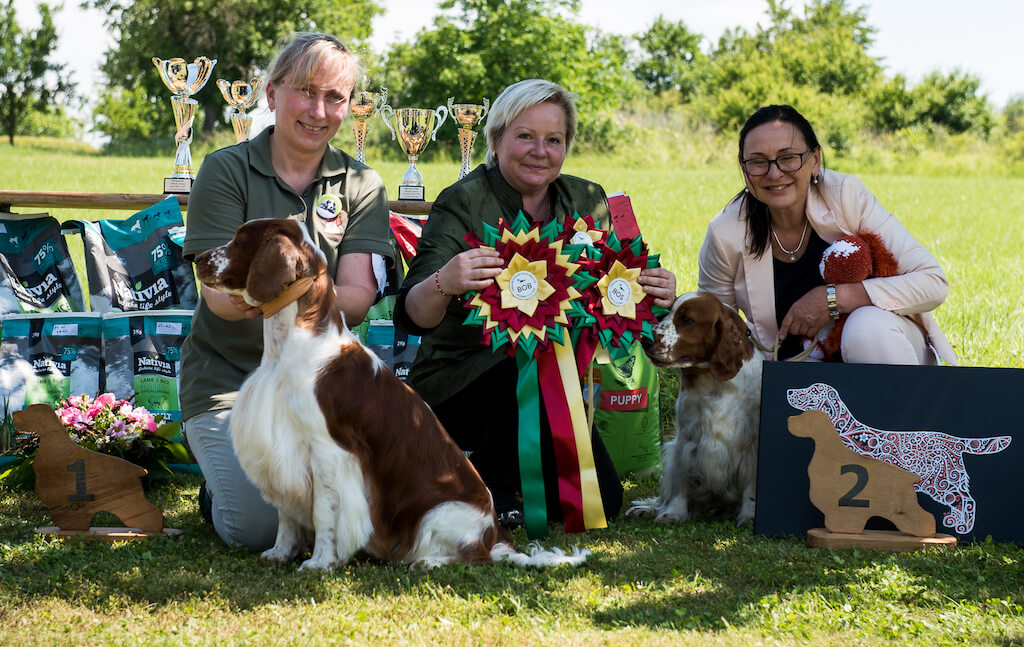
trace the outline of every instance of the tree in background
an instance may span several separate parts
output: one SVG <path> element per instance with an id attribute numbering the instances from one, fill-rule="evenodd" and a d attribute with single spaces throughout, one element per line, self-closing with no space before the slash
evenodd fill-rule
<path id="1" fill-rule="evenodd" d="M 109 83 L 101 93 L 95 113 L 99 130 L 116 138 L 147 138 L 151 136 L 169 136 L 175 131 L 168 92 L 150 59 L 180 57 L 190 62 L 199 55 L 218 60 L 210 81 L 194 98 L 200 103 L 203 132 L 208 133 L 216 127 L 227 123 L 227 106 L 215 85 L 215 79 L 250 79 L 265 69 L 280 46 L 296 31 L 330 32 L 351 47 L 359 47 L 372 32 L 371 19 L 384 11 L 376 0 L 262 0 L 184 0 L 180 2 L 165 2 L 161 0 L 86 0 L 85 5 L 103 10 L 117 45 L 106 54 L 102 70 Z"/>
<path id="2" fill-rule="evenodd" d="M 703 36 L 690 32 L 683 21 L 671 22 L 659 16 L 648 30 L 635 36 L 637 43 L 644 53 L 634 67 L 634 75 L 649 89 L 657 93 L 678 90 L 684 102 L 704 81 L 707 73 L 708 57 L 700 51 Z"/>
<path id="3" fill-rule="evenodd" d="M 9 0 L 0 7 L 0 121 L 12 146 L 15 136 L 31 117 L 38 122 L 47 122 L 47 115 L 59 117 L 62 109 L 58 101 L 70 99 L 73 92 L 73 84 L 68 80 L 63 65 L 48 61 L 56 46 L 57 38 L 50 6 L 42 2 L 39 6 L 41 26 L 33 32 L 23 31 L 17 21 L 13 0 Z"/>
<path id="4" fill-rule="evenodd" d="M 443 13 L 434 19 L 433 28 L 420 30 L 411 42 L 395 44 L 387 54 L 385 84 L 389 90 L 389 103 L 396 107 L 433 107 L 444 104 L 449 96 L 459 103 L 479 103 L 484 96 L 493 100 L 507 85 L 529 78 L 543 78 L 554 82 L 579 95 L 579 138 L 613 144 L 610 133 L 615 131 L 614 111 L 641 89 L 625 69 L 627 54 L 622 38 L 590 34 L 587 28 L 573 20 L 579 8 L 579 0 L 446 0 L 440 4 Z"/>

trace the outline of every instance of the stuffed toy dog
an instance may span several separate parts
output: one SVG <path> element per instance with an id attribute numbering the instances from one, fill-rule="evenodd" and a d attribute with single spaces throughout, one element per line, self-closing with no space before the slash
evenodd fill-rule
<path id="1" fill-rule="evenodd" d="M 845 236 L 836 240 L 824 251 L 818 268 L 826 283 L 839 284 L 859 282 L 868 278 L 894 276 L 897 272 L 897 261 L 888 250 L 879 236 L 869 232 Z M 820 356 L 823 361 L 842 362 L 840 347 L 842 331 L 848 314 L 842 314 L 830 327 L 823 328 L 818 337 L 818 348 L 811 357 Z"/>

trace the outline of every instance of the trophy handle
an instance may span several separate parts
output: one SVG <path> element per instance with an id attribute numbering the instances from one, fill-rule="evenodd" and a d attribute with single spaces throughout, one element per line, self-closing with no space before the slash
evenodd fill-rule
<path id="1" fill-rule="evenodd" d="M 264 79 L 260 77 L 255 77 L 250 80 L 251 93 L 249 99 L 245 104 L 242 109 L 247 110 L 256 105 L 263 88 Z"/>
<path id="2" fill-rule="evenodd" d="M 447 100 L 447 109 L 449 113 L 449 114 L 453 114 L 454 108 L 454 97 L 449 97 Z"/>
<path id="3" fill-rule="evenodd" d="M 436 134 L 447 118 L 449 113 L 448 109 L 444 106 L 439 106 L 435 111 L 435 116 L 438 120 L 433 130 L 431 137 L 431 141 L 436 141 Z"/>
<path id="4" fill-rule="evenodd" d="M 231 94 L 231 83 L 223 79 L 218 79 L 216 83 L 225 101 L 232 107 L 238 109 Z"/>
<path id="5" fill-rule="evenodd" d="M 490 103 L 488 98 L 484 97 L 482 101 L 483 108 L 481 112 L 479 124 L 482 125 L 487 114 L 489 110 Z"/>
<path id="6" fill-rule="evenodd" d="M 391 117 L 393 116 L 394 112 L 393 108 L 388 104 L 384 104 L 379 108 L 378 112 L 385 124 L 391 132 L 393 142 L 396 138 L 396 133 L 394 128 L 391 124 Z"/>
<path id="7" fill-rule="evenodd" d="M 383 106 L 387 105 L 387 99 L 388 91 L 386 87 L 380 85 L 380 95 L 378 104 L 376 109 L 375 114 L 379 113 L 382 109 Z"/>
<path id="8" fill-rule="evenodd" d="M 161 80 L 168 89 L 173 93 L 177 93 L 178 89 L 173 86 L 169 80 L 169 73 L 167 69 L 169 60 L 164 60 L 153 56 L 152 61 L 158 70 L 159 75 Z"/>

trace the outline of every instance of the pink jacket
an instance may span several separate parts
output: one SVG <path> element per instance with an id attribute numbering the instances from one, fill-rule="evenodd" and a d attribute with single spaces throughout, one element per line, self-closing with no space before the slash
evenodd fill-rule
<path id="1" fill-rule="evenodd" d="M 874 306 L 911 318 L 922 328 L 939 357 L 949 364 L 957 364 L 955 353 L 931 313 L 943 302 L 949 288 L 945 274 L 934 257 L 922 246 L 894 216 L 886 211 L 858 178 L 822 169 L 822 183 L 809 188 L 806 211 L 813 229 L 825 242 L 830 243 L 842 236 L 867 231 L 877 233 L 897 260 L 900 274 L 894 277 L 866 279 L 863 284 Z M 776 320 L 772 255 L 768 250 L 757 260 L 747 250 L 747 222 L 740 217 L 740 200 L 734 200 L 712 219 L 699 253 L 698 289 L 714 293 L 725 303 L 740 310 L 752 325 L 759 340 L 769 347 L 778 335 Z"/>

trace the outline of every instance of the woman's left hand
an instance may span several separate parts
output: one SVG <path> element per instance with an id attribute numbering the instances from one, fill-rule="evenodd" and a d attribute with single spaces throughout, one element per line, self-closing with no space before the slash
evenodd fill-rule
<path id="1" fill-rule="evenodd" d="M 783 339 L 789 335 L 795 335 L 801 337 L 812 338 L 829 322 L 830 318 L 826 296 L 826 290 L 824 286 L 819 286 L 810 290 L 793 304 L 783 319 L 779 331 L 779 340 Z"/>
<path id="2" fill-rule="evenodd" d="M 676 297 L 676 279 L 673 273 L 663 267 L 643 269 L 638 280 L 645 292 L 655 298 L 654 304 L 664 308 L 670 308 Z"/>

